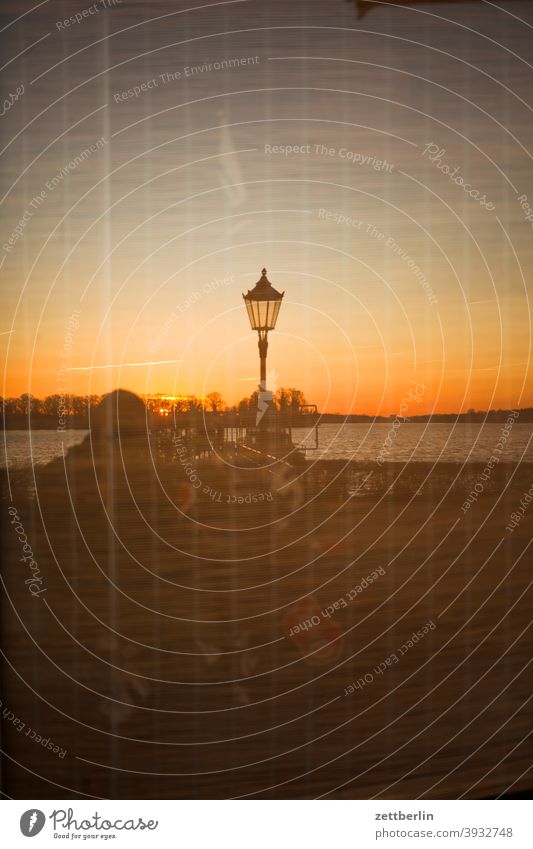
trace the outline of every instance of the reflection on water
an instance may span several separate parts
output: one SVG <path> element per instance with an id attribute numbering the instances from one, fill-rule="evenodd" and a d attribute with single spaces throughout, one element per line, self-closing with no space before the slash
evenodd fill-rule
<path id="1" fill-rule="evenodd" d="M 372 424 L 324 424 L 319 427 L 319 450 L 307 452 L 308 459 L 352 459 L 374 463 L 380 455 L 384 462 L 402 462 L 411 460 L 430 462 L 485 462 L 494 451 L 502 432 L 502 424 L 407 424 L 391 432 L 391 425 L 384 423 Z M 63 451 L 81 442 L 89 431 L 80 430 L 63 433 L 45 430 L 31 432 L 31 442 L 27 431 L 7 431 L 0 447 L 0 467 L 6 467 L 5 451 L 7 446 L 9 465 L 13 469 L 45 464 L 60 456 Z M 515 424 L 507 438 L 501 458 L 508 461 L 533 462 L 533 436 L 531 424 Z M 315 432 L 296 427 L 293 431 L 293 441 L 303 446 L 312 446 Z"/>
<path id="2" fill-rule="evenodd" d="M 5 431 L 4 438 L 0 443 L 0 467 L 6 467 L 6 449 L 10 468 L 20 468 L 32 465 L 43 465 L 60 456 L 65 451 L 82 441 L 89 432 L 84 430 L 76 430 L 59 433 L 54 430 L 20 431 Z"/>
<path id="3" fill-rule="evenodd" d="M 354 459 L 366 462 L 375 462 L 379 456 L 386 462 L 400 462 L 412 460 L 430 462 L 443 461 L 447 462 L 486 461 L 494 451 L 502 433 L 503 425 L 499 424 L 406 424 L 394 430 L 389 423 L 372 424 L 324 424 L 319 427 L 319 451 L 308 452 L 308 458 L 318 456 L 322 459 Z M 505 444 L 501 460 L 533 462 L 532 425 L 515 424 Z M 293 441 L 309 445 L 313 444 L 314 434 L 304 429 L 293 429 Z"/>

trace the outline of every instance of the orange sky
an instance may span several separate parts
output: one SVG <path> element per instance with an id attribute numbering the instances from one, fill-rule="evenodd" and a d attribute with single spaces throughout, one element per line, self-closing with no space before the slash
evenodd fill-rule
<path id="1" fill-rule="evenodd" d="M 10 92 L 23 80 L 26 91 L 3 118 L 9 129 L 2 190 L 5 222 L 1 252 L 3 304 L 0 342 L 6 361 L 2 394 L 102 393 L 119 385 L 141 393 L 202 394 L 217 389 L 230 404 L 255 389 L 259 368 L 257 346 L 241 297 L 267 266 L 273 286 L 286 292 L 276 331 L 269 336 L 269 386 L 297 386 L 323 411 L 389 414 L 419 385 L 421 400 L 408 402 L 411 414 L 532 405 L 530 303 L 533 262 L 533 234 L 524 196 L 533 204 L 530 155 L 533 124 L 524 103 L 529 91 L 522 56 L 528 50 L 523 27 L 503 11 L 487 7 L 481 22 L 475 4 L 447 6 L 446 17 L 460 26 L 440 20 L 429 28 L 423 5 L 368 15 L 358 24 L 353 7 L 341 1 L 270 5 L 249 0 L 180 17 L 172 3 L 150 4 L 151 21 L 137 4 L 98 14 L 63 34 L 46 7 L 18 22 L 21 45 L 52 34 L 5 70 Z M 230 57 L 245 58 L 245 65 L 185 73 Z M 472 196 L 450 176 L 454 169 L 465 178 Z M 139 94 L 123 94 L 145 84 Z"/>

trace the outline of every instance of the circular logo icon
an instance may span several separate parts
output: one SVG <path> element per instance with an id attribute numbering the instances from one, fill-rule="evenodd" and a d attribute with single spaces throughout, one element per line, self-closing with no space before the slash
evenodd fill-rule
<path id="1" fill-rule="evenodd" d="M 29 809 L 23 813 L 20 819 L 20 828 L 23 835 L 28 837 L 32 837 L 36 835 L 41 831 L 45 824 L 46 818 L 44 813 L 38 809 Z"/>

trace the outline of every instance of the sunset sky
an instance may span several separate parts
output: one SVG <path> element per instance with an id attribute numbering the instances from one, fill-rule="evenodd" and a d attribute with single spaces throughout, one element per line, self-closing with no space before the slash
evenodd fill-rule
<path id="1" fill-rule="evenodd" d="M 142 393 L 199 394 L 218 389 L 229 404 L 254 390 L 260 374 L 256 339 L 251 331 L 242 298 L 266 265 L 272 285 L 285 293 L 277 328 L 269 335 L 270 386 L 298 386 L 322 411 L 386 414 L 396 411 L 414 384 L 420 387 L 420 403 L 409 401 L 411 414 L 532 405 L 530 296 L 533 276 L 533 103 L 527 81 L 533 34 L 533 3 L 525 2 L 375 4 L 361 17 L 359 5 L 342 0 L 242 1 L 213 3 L 46 1 L 15 22 L 33 3 L 16 1 L 3 5 L 4 96 L 25 88 L 2 117 L 2 319 L 0 343 L 6 361 L 2 394 L 95 393 L 121 386 Z"/>

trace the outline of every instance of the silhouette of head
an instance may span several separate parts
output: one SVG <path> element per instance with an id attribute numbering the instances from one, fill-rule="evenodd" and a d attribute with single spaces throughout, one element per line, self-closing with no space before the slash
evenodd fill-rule
<path id="1" fill-rule="evenodd" d="M 127 438 L 133 436 L 140 436 L 146 433 L 147 427 L 146 408 L 141 398 L 133 393 L 122 389 L 117 389 L 108 394 L 103 398 L 91 417 L 91 433 L 93 437 L 119 439 Z"/>

